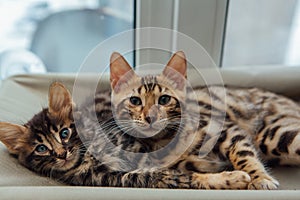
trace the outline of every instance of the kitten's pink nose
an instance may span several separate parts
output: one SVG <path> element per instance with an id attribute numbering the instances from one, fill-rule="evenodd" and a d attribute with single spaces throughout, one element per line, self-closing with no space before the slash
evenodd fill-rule
<path id="1" fill-rule="evenodd" d="M 145 121 L 149 124 L 153 124 L 157 119 L 157 116 L 158 110 L 157 106 L 153 105 L 151 106 L 145 107 L 144 110 L 144 114 L 143 112 L 145 119 L 144 117 Z"/>
<path id="2" fill-rule="evenodd" d="M 155 122 L 157 118 L 154 116 L 148 116 L 144 119 L 146 120 L 148 124 L 151 124 Z"/>

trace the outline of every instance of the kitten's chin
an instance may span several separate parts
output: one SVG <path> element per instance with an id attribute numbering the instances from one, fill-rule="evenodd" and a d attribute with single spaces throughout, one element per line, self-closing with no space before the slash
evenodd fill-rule
<path id="1" fill-rule="evenodd" d="M 158 128 L 154 127 L 147 126 L 143 127 L 139 126 L 137 127 L 135 127 L 135 131 L 132 132 L 134 133 L 130 134 L 135 137 L 142 138 L 148 138 L 157 136 L 162 130 Z"/>

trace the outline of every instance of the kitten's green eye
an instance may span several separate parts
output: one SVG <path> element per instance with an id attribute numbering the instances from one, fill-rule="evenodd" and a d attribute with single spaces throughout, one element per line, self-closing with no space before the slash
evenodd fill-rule
<path id="1" fill-rule="evenodd" d="M 142 100 L 138 97 L 134 96 L 129 98 L 131 99 L 130 100 L 131 104 L 138 106 L 142 104 Z"/>
<path id="2" fill-rule="evenodd" d="M 47 150 L 48 152 L 48 150 L 47 146 L 46 146 L 42 144 L 41 144 L 37 146 L 35 150 L 39 153 L 45 153 Z"/>
<path id="3" fill-rule="evenodd" d="M 68 128 L 65 128 L 61 130 L 60 133 L 60 138 L 63 139 L 67 139 L 69 136 L 70 132 Z"/>
<path id="4" fill-rule="evenodd" d="M 163 96 L 159 97 L 158 103 L 161 105 L 165 105 L 170 102 L 171 98 L 169 95 L 161 95 Z"/>

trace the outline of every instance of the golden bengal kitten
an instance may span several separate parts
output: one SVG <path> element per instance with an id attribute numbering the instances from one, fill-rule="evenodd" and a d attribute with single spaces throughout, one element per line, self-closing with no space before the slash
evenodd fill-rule
<path id="1" fill-rule="evenodd" d="M 215 189 L 277 189 L 279 184 L 268 172 L 263 163 L 266 162 L 287 165 L 300 165 L 300 108 L 295 102 L 282 96 L 255 88 L 246 89 L 215 86 L 192 88 L 187 86 L 186 76 L 187 70 L 186 59 L 183 52 L 176 52 L 160 75 L 138 76 L 120 54 L 112 53 L 110 67 L 111 91 L 97 93 L 92 100 L 88 100 L 83 105 L 75 106 L 67 89 L 61 83 L 52 83 L 49 92 L 49 107 L 36 114 L 25 126 L 0 122 L 0 139 L 7 147 L 10 153 L 16 155 L 20 163 L 38 174 L 50 177 L 67 184 L 74 185 L 132 187 Z M 95 111 L 97 119 L 93 120 L 92 116 Z"/>

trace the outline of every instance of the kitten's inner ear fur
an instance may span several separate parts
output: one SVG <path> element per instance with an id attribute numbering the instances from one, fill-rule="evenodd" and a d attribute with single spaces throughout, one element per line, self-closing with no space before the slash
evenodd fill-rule
<path id="1" fill-rule="evenodd" d="M 68 90 L 67 90 L 63 84 L 56 82 L 55 82 L 51 84 L 49 91 L 49 96 L 48 94 L 49 102 L 49 113 L 54 116 L 59 116 L 63 118 L 68 117 L 72 109 L 73 102 L 72 101 L 72 97 Z"/>
<path id="2" fill-rule="evenodd" d="M 136 75 L 130 66 L 122 55 L 116 52 L 113 52 L 110 58 L 110 80 L 112 89 L 116 90 L 117 88 L 116 89 L 117 84 L 120 85 L 124 82 L 129 81 L 126 79 L 130 78 L 134 78 Z M 124 77 L 126 74 L 126 78 Z M 123 80 L 122 78 L 123 76 Z"/>
<path id="3" fill-rule="evenodd" d="M 181 90 L 184 88 L 186 79 L 187 79 L 187 67 L 186 58 L 184 52 L 180 51 L 178 51 L 172 56 L 167 65 L 164 69 L 162 74 L 169 79 L 176 83 L 176 87 Z"/>
<path id="4" fill-rule="evenodd" d="M 3 122 L 1 122 L 0 125 L 0 141 L 5 144 L 5 145 L 10 153 L 13 154 L 18 155 L 20 150 L 21 150 L 23 143 L 26 143 L 26 137 L 28 129 L 24 126 L 14 124 Z"/>

